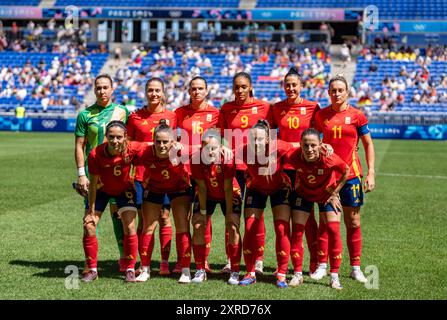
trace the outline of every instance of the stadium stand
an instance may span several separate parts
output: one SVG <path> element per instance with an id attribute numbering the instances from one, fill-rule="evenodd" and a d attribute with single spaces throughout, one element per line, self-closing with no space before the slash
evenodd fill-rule
<path id="1" fill-rule="evenodd" d="M 154 76 L 164 78 L 167 83 L 167 101 L 172 109 L 188 103 L 187 84 L 194 75 L 201 75 L 207 78 L 213 104 L 218 107 L 226 100 L 232 99 L 232 78 L 235 73 L 241 71 L 249 72 L 253 79 L 256 97 L 273 103 L 285 98 L 281 84 L 282 79 L 292 65 L 298 66 L 306 80 L 306 87 L 303 91 L 303 96 L 314 99 L 319 97 L 322 103 L 327 103 L 324 87 L 330 72 L 329 57 L 322 49 L 312 49 L 294 50 L 285 48 L 282 52 L 272 52 L 268 49 L 255 53 L 240 52 L 238 48 L 226 47 L 224 52 L 216 53 L 200 53 L 198 48 L 188 48 L 184 51 L 176 51 L 162 47 L 158 52 L 146 54 L 146 52 L 135 47 L 126 67 L 117 71 L 116 78 L 118 85 L 115 94 L 117 101 L 135 105 L 139 107 L 145 104 L 144 85 L 147 79 Z"/>
<path id="2" fill-rule="evenodd" d="M 447 59 L 446 50 L 433 49 L 429 47 L 428 49 L 405 50 L 395 51 L 384 50 L 380 55 L 374 55 L 368 50 L 359 58 L 353 84 L 353 101 L 366 106 L 372 111 L 400 111 L 431 112 L 447 112 Z"/>

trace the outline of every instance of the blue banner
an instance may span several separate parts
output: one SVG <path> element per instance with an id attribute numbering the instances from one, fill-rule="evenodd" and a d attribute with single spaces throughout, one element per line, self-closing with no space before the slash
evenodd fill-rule
<path id="1" fill-rule="evenodd" d="M 405 32 L 426 33 L 447 33 L 447 22 L 439 21 L 424 21 L 408 22 L 404 21 L 406 22 L 400 22 L 400 32 L 407 33 Z"/>
<path id="2" fill-rule="evenodd" d="M 403 125 L 381 124 L 369 124 L 369 126 L 372 138 L 385 139 L 405 139 L 428 140 L 447 140 L 447 125 L 443 125 L 443 124 L 427 126 L 417 125 Z"/>
<path id="3" fill-rule="evenodd" d="M 76 119 L 62 119 L 42 118 L 38 119 L 32 118 L 23 118 L 19 119 L 15 117 L 0 117 L 0 130 L 5 131 L 28 131 L 51 132 L 74 132 L 75 129 Z"/>

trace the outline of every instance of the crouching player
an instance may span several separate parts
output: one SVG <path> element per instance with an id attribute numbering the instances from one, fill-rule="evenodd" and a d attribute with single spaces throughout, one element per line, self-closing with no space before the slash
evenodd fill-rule
<path id="1" fill-rule="evenodd" d="M 193 227 L 193 248 L 197 271 L 191 282 L 200 283 L 206 280 L 205 262 L 206 260 L 206 226 L 217 205 L 220 204 L 222 212 L 225 216 L 226 231 L 229 235 L 228 243 L 226 241 L 226 253 L 230 260 L 231 274 L 227 284 L 236 285 L 239 283 L 239 277 L 241 254 L 241 244 L 239 231 L 242 202 L 240 189 L 235 178 L 235 167 L 233 159 L 226 157 L 222 154 L 221 137 L 219 132 L 214 129 L 208 129 L 202 137 L 202 149 L 193 154 L 191 168 L 192 176 L 197 183 L 198 189 L 198 193 L 194 201 L 194 205 L 192 221 Z"/>
<path id="2" fill-rule="evenodd" d="M 140 247 L 139 247 L 141 263 L 141 272 L 136 281 L 144 282 L 150 278 L 150 267 L 154 241 L 152 241 L 153 235 L 159 220 L 162 206 L 164 202 L 165 195 L 166 193 L 170 201 L 174 219 L 176 231 L 176 244 L 178 249 L 182 271 L 179 283 L 191 283 L 190 271 L 191 249 L 191 240 L 189 228 L 189 219 L 188 215 L 191 203 L 190 196 L 190 183 L 189 176 L 184 166 L 176 156 L 179 149 L 177 144 L 174 140 L 174 134 L 173 130 L 167 123 L 166 119 L 161 119 L 158 126 L 154 129 L 154 145 L 144 150 L 138 165 L 144 165 L 144 178 L 143 182 L 144 192 L 142 211 L 143 223 L 143 227 L 140 238 Z"/>
<path id="3" fill-rule="evenodd" d="M 87 266 L 89 270 L 83 277 L 83 282 L 91 282 L 98 278 L 97 264 L 98 244 L 96 233 L 96 228 L 104 210 L 110 198 L 115 197 L 124 229 L 125 281 L 130 282 L 135 282 L 135 265 L 138 252 L 138 238 L 136 234 L 135 221 L 137 211 L 135 204 L 135 193 L 131 184 L 130 173 L 132 161 L 142 149 L 144 145 L 138 142 L 127 142 L 127 132 L 125 124 L 121 121 L 111 121 L 106 128 L 106 142 L 98 146 L 89 154 L 88 161 L 90 180 L 87 209 L 84 219 L 84 231 L 83 244 Z"/>
<path id="4" fill-rule="evenodd" d="M 291 212 L 288 199 L 291 189 L 290 179 L 282 170 L 286 153 L 292 148 L 291 144 L 270 136 L 270 129 L 266 120 L 260 120 L 251 128 L 249 143 L 238 149 L 235 154 L 236 164 L 242 158 L 244 163 L 247 167 L 248 174 L 244 213 L 245 219 L 245 232 L 243 242 L 243 251 L 247 272 L 246 276 L 240 281 L 239 285 L 246 286 L 256 283 L 255 268 L 255 260 L 265 248 L 258 241 L 257 235 L 262 227 L 260 220 L 261 219 L 269 196 L 273 215 L 275 232 L 276 236 L 277 278 L 276 286 L 280 288 L 287 288 L 285 277 L 287 272 L 290 253 L 290 218 Z"/>
<path id="5" fill-rule="evenodd" d="M 339 197 L 339 192 L 347 180 L 349 173 L 349 166 L 335 154 L 328 156 L 322 152 L 322 144 L 320 138 L 320 133 L 316 130 L 311 128 L 304 131 L 301 138 L 301 147 L 292 151 L 287 155 L 288 163 L 291 163 L 296 171 L 296 179 L 295 190 L 291 198 L 292 216 L 292 242 L 297 244 L 291 252 L 292 263 L 294 268 L 294 276 L 288 285 L 295 287 L 303 283 L 302 269 L 303 255 L 302 239 L 305 226 L 311 212 L 314 202 L 318 203 L 320 214 L 320 223 L 326 223 L 329 236 L 328 242 L 329 250 L 331 279 L 330 284 L 332 288 L 342 289 L 338 275 L 342 257 L 342 243 L 340 235 L 340 220 L 342 208 Z"/>

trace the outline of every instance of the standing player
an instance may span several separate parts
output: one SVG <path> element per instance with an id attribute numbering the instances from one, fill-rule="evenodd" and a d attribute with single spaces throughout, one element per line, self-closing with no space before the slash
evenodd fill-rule
<path id="1" fill-rule="evenodd" d="M 176 233 L 176 244 L 179 251 L 180 261 L 182 273 L 178 283 L 191 283 L 190 271 L 191 249 L 191 241 L 189 229 L 189 220 L 188 216 L 190 209 L 190 183 L 189 176 L 183 165 L 176 156 L 178 150 L 174 140 L 174 133 L 171 127 L 167 124 L 166 120 L 162 119 L 154 131 L 154 145 L 150 148 L 146 149 L 140 160 L 140 165 L 145 167 L 143 186 L 145 188 L 142 214 L 143 216 L 143 228 L 140 240 L 141 274 L 137 277 L 137 281 L 146 282 L 150 277 L 150 266 L 153 247 L 152 237 L 160 217 L 160 212 L 164 199 L 166 193 L 170 201 L 175 223 Z"/>
<path id="2" fill-rule="evenodd" d="M 78 175 L 77 190 L 80 194 L 86 196 L 89 187 L 88 168 L 86 171 L 87 163 L 87 158 L 92 149 L 105 141 L 105 129 L 108 123 L 113 120 L 120 120 L 126 122 L 129 114 L 127 108 L 118 104 L 112 103 L 113 85 L 112 78 L 106 74 L 102 74 L 97 76 L 94 82 L 94 90 L 96 97 L 96 102 L 79 113 L 76 123 L 75 138 L 75 158 L 78 170 Z M 116 205 L 111 202 L 110 207 L 114 231 L 120 254 L 120 270 L 124 272 L 123 245 L 123 226 L 118 213 Z"/>
<path id="3" fill-rule="evenodd" d="M 230 129 L 232 130 L 231 138 L 224 135 L 233 150 L 239 146 L 247 143 L 249 129 L 253 127 L 260 119 L 266 119 L 271 123 L 270 105 L 265 102 L 254 98 L 252 82 L 251 76 L 247 73 L 243 72 L 238 72 L 233 79 L 233 92 L 235 96 L 235 100 L 224 104 L 221 109 L 219 123 L 221 130 Z M 260 220 L 257 226 L 260 230 L 256 230 L 258 247 L 256 261 L 256 272 L 263 275 L 263 256 L 265 241 L 265 227 L 263 215 L 260 215 Z M 246 173 L 246 166 L 243 164 L 236 164 L 236 177 L 242 192 L 242 198 L 244 198 Z M 228 271 L 228 264 L 223 271 Z"/>
<path id="4" fill-rule="evenodd" d="M 275 104 L 272 108 L 273 127 L 278 128 L 278 137 L 282 140 L 292 143 L 297 147 L 301 139 L 301 134 L 307 129 L 313 126 L 314 118 L 316 113 L 320 108 L 316 102 L 308 101 L 300 96 L 303 85 L 303 81 L 297 69 L 293 66 L 286 75 L 284 79 L 284 90 L 287 97 L 286 99 Z M 318 226 L 314 216 L 313 209 L 305 226 L 305 232 L 308 248 L 310 255 L 310 264 L 309 273 L 315 272 L 318 262 L 317 254 L 318 234 Z M 286 162 L 284 165 L 284 171 L 290 178 L 293 186 L 295 183 L 295 172 L 291 163 Z M 298 244 L 292 240 L 291 247 L 292 255 L 296 254 Z M 292 239 L 299 232 L 296 225 L 292 222 Z"/>
<path id="5" fill-rule="evenodd" d="M 347 234 L 347 245 L 349 250 L 351 270 L 350 277 L 363 283 L 367 281 L 360 268 L 361 262 L 362 241 L 360 225 L 360 209 L 363 203 L 363 186 L 366 192 L 373 191 L 375 186 L 374 167 L 375 154 L 367 119 L 361 111 L 348 104 L 349 91 L 347 81 L 343 76 L 337 75 L 330 80 L 328 92 L 331 100 L 331 105 L 317 112 L 315 119 L 315 128 L 323 134 L 323 142 L 330 144 L 337 155 L 349 165 L 350 173 L 348 180 L 340 192 L 341 203 L 343 207 L 344 218 Z M 357 150 L 359 138 L 361 139 L 365 151 L 368 170 L 366 178 L 362 187 L 362 169 Z M 321 249 L 320 253 L 325 261 L 327 255 L 327 227 L 325 223 L 320 223 L 319 229 Z M 315 279 L 320 279 L 326 275 L 326 263 L 320 263 L 316 272 L 311 276 Z"/>
<path id="6" fill-rule="evenodd" d="M 143 145 L 137 142 L 127 142 L 126 125 L 120 121 L 111 121 L 106 128 L 106 133 L 107 142 L 99 145 L 91 151 L 88 157 L 90 180 L 87 209 L 84 218 L 84 231 L 83 244 L 87 266 L 89 270 L 83 277 L 83 282 L 90 282 L 96 280 L 98 276 L 97 267 L 98 242 L 96 235 L 96 227 L 111 197 L 115 198 L 124 229 L 124 247 L 125 261 L 124 266 L 126 271 L 125 281 L 130 282 L 135 282 L 135 266 L 138 249 L 138 239 L 135 228 L 136 209 L 135 202 L 135 193 L 131 185 L 130 173 L 132 161 L 143 148 Z"/>
<path id="7" fill-rule="evenodd" d="M 322 144 L 317 130 L 311 128 L 305 130 L 302 135 L 300 148 L 292 151 L 287 155 L 289 163 L 293 165 L 296 175 L 296 181 L 295 190 L 292 194 L 291 201 L 293 226 L 298 231 L 292 234 L 292 242 L 296 242 L 296 249 L 291 249 L 292 262 L 294 269 L 294 276 L 288 284 L 293 287 L 300 286 L 303 282 L 302 270 L 303 254 L 302 237 L 305 226 L 315 202 L 318 203 L 321 223 L 327 224 L 329 239 L 328 243 L 330 260 L 331 288 L 342 289 L 338 275 L 342 256 L 342 243 L 340 235 L 340 213 L 342 209 L 339 198 L 339 193 L 349 175 L 349 166 L 335 154 L 328 156 L 321 151 Z"/>
<path id="8" fill-rule="evenodd" d="M 190 154 L 193 154 L 199 150 L 201 146 L 201 135 L 208 129 L 218 126 L 219 110 L 208 104 L 207 95 L 208 97 L 208 89 L 206 79 L 200 76 L 196 76 L 190 81 L 189 86 L 190 104 L 180 107 L 175 110 L 177 117 L 178 126 L 181 130 L 181 140 L 183 144 L 188 144 Z M 205 230 L 205 241 L 206 245 L 205 258 L 205 268 L 207 272 L 211 272 L 208 261 L 208 256 L 210 251 L 212 238 L 212 232 L 211 215 L 207 217 L 207 222 Z M 190 165 L 185 165 L 190 175 L 191 174 Z M 175 272 L 180 270 L 177 265 Z"/>
<path id="9" fill-rule="evenodd" d="M 128 136 L 130 140 L 149 142 L 153 142 L 154 131 L 161 119 L 166 119 L 166 123 L 173 128 L 177 128 L 177 122 L 175 113 L 165 108 L 164 103 L 164 83 L 162 79 L 158 78 L 151 78 L 146 83 L 145 89 L 148 105 L 138 110 L 130 115 L 127 125 L 128 131 Z M 165 196 L 165 201 L 162 207 L 159 223 L 160 226 L 159 235 L 161 255 L 160 275 L 169 275 L 169 258 L 171 246 L 172 234 L 172 228 L 169 213 L 170 209 L 169 200 Z M 144 173 L 144 167 L 138 166 L 136 170 L 134 179 L 136 188 L 140 192 L 137 192 L 137 204 L 141 209 L 142 199 L 142 188 L 141 183 Z M 142 223 L 139 223 L 138 234 L 141 235 Z M 151 241 L 155 241 L 152 236 Z M 141 218 L 141 211 L 139 215 Z"/>
<path id="10" fill-rule="evenodd" d="M 205 228 L 207 221 L 213 213 L 219 203 L 222 211 L 225 216 L 226 233 L 228 234 L 228 241 L 225 242 L 227 255 L 230 259 L 231 267 L 231 274 L 228 283 L 236 286 L 239 282 L 239 277 L 241 254 L 242 247 L 240 241 L 240 235 L 239 231 L 242 202 L 240 189 L 234 177 L 235 173 L 234 161 L 226 159 L 222 154 L 221 138 L 220 133 L 216 130 L 208 129 L 202 137 L 202 149 L 193 154 L 191 167 L 192 175 L 198 186 L 198 193 L 194 202 L 193 219 L 192 217 L 193 229 L 193 244 L 194 256 L 197 268 L 197 272 L 192 280 L 195 283 L 200 283 L 206 280 L 206 273 L 204 263 L 205 259 L 206 239 Z"/>
<path id="11" fill-rule="evenodd" d="M 291 190 L 290 179 L 282 170 L 285 155 L 293 146 L 288 143 L 270 136 L 270 129 L 266 120 L 260 120 L 251 128 L 249 143 L 238 148 L 235 153 L 236 163 L 242 160 L 246 165 L 248 174 L 244 213 L 245 221 L 245 230 L 243 242 L 243 250 L 247 273 L 243 280 L 238 284 L 246 286 L 256 283 L 255 266 L 259 245 L 257 239 L 258 226 L 266 206 L 266 202 L 269 197 L 273 215 L 276 238 L 277 273 L 277 288 L 287 288 L 286 276 L 290 254 L 290 216 L 291 212 L 288 199 Z"/>

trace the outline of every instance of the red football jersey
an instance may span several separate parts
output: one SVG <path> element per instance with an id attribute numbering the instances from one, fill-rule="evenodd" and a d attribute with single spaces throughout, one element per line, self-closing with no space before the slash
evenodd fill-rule
<path id="1" fill-rule="evenodd" d="M 153 142 L 154 134 L 154 129 L 158 126 L 161 119 L 166 119 L 168 125 L 174 129 L 177 127 L 177 119 L 176 115 L 173 111 L 167 110 L 157 113 L 152 113 L 147 111 L 146 108 L 141 108 L 135 112 L 130 115 L 127 124 L 128 136 L 130 140 L 136 141 L 149 142 Z"/>
<path id="2" fill-rule="evenodd" d="M 156 156 L 154 145 L 144 150 L 144 151 L 139 159 L 139 165 L 143 165 L 145 169 L 143 181 L 143 186 L 151 192 L 160 193 L 170 193 L 183 191 L 190 187 L 190 183 L 189 176 L 185 169 L 183 164 L 179 161 L 176 161 L 179 163 L 172 163 L 169 158 L 161 159 Z"/>
<path id="3" fill-rule="evenodd" d="M 191 172 L 194 179 L 200 180 L 204 180 L 206 184 L 207 188 L 207 198 L 212 200 L 221 201 L 225 200 L 224 181 L 226 179 L 233 179 L 233 189 L 238 188 L 237 183 L 235 179 L 235 167 L 234 163 L 224 163 L 223 156 L 220 164 L 212 164 L 208 165 L 203 163 L 200 158 L 201 158 L 201 152 L 199 151 L 192 156 Z"/>
<path id="4" fill-rule="evenodd" d="M 313 123 L 316 112 L 320 109 L 319 105 L 315 102 L 303 99 L 301 103 L 293 104 L 289 104 L 286 100 L 276 103 L 272 108 L 273 127 L 278 128 L 278 135 L 279 139 L 289 142 L 300 142 L 302 133 L 305 130 L 313 126 Z M 290 163 L 285 162 L 284 167 L 286 169 L 293 169 Z"/>
<path id="5" fill-rule="evenodd" d="M 362 170 L 360 161 L 356 147 L 358 144 L 359 138 L 358 129 L 368 124 L 366 116 L 359 110 L 349 105 L 347 109 L 340 112 L 336 112 L 330 107 L 322 109 L 316 113 L 315 120 L 315 128 L 323 134 L 323 142 L 331 145 L 337 155 L 349 165 L 351 171 L 348 180 L 357 177 L 362 177 Z"/>
<path id="6" fill-rule="evenodd" d="M 255 100 L 251 103 L 243 105 L 238 105 L 233 102 L 227 102 L 222 106 L 219 117 L 219 125 L 222 130 L 227 129 L 232 129 L 233 133 L 231 141 L 233 151 L 239 146 L 247 143 L 248 131 L 251 128 L 261 119 L 266 119 L 272 126 L 272 120 L 269 102 L 253 99 Z M 236 167 L 239 170 L 246 170 L 245 166 L 241 164 L 237 164 Z M 234 131 L 236 129 L 241 129 L 240 135 Z"/>
<path id="7" fill-rule="evenodd" d="M 185 130 L 188 135 L 189 139 L 189 145 L 194 145 L 196 147 L 201 145 L 201 136 L 208 128 L 218 127 L 219 115 L 219 110 L 212 106 L 208 105 L 205 109 L 201 110 L 192 109 L 190 105 L 186 105 L 175 110 L 175 113 L 177 117 L 178 128 Z M 193 154 L 198 150 L 193 150 Z M 181 142 L 186 143 L 186 140 Z"/>
<path id="8" fill-rule="evenodd" d="M 132 185 L 131 182 L 130 172 L 132 163 L 134 159 L 141 155 L 147 144 L 144 143 L 132 141 L 128 143 L 128 148 L 126 154 L 121 155 L 111 156 L 107 151 L 107 143 L 102 144 L 93 149 L 88 158 L 88 164 L 89 174 L 98 175 L 99 179 L 98 189 L 110 195 L 115 196 L 119 195 Z"/>
<path id="9" fill-rule="evenodd" d="M 275 141 L 270 142 L 271 144 L 268 158 L 261 160 L 267 162 L 264 164 L 260 164 L 260 159 L 256 157 L 254 152 L 249 145 L 244 145 L 235 151 L 236 162 L 242 154 L 243 157 L 243 161 L 247 168 L 248 175 L 247 182 L 247 188 L 251 188 L 263 194 L 268 195 L 272 194 L 291 184 L 290 178 L 283 172 L 283 164 L 287 153 L 293 146 L 289 143 L 278 139 Z"/>
<path id="10" fill-rule="evenodd" d="M 324 203 L 328 200 L 338 181 L 346 170 L 347 164 L 335 153 L 328 157 L 328 156 L 321 154 L 319 160 L 314 162 L 308 162 L 303 158 L 301 148 L 291 150 L 287 156 L 289 162 L 293 165 L 296 172 L 295 189 L 297 193 L 309 201 L 320 203 Z"/>

